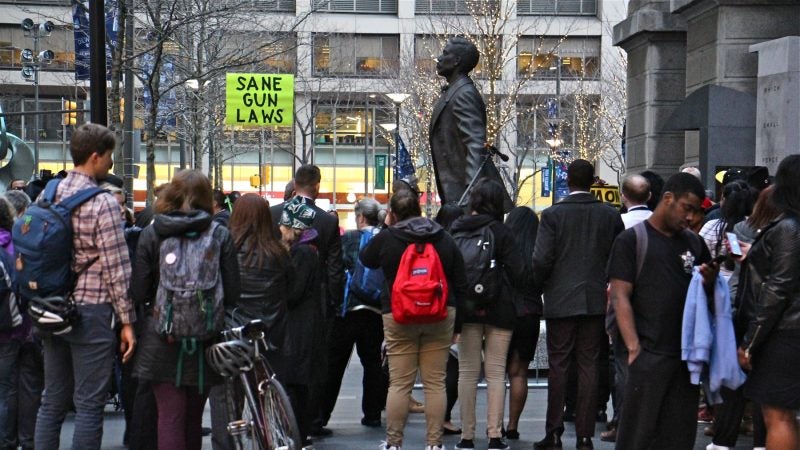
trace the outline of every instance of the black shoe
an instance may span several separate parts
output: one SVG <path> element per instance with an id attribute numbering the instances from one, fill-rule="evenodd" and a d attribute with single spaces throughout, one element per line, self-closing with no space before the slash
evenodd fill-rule
<path id="1" fill-rule="evenodd" d="M 571 410 L 565 409 L 565 411 L 563 417 L 563 421 L 566 422 L 575 422 L 575 418 L 576 418 L 575 412 Z"/>
<path id="2" fill-rule="evenodd" d="M 201 431 L 202 436 L 209 436 L 213 433 L 212 432 L 211 428 L 207 427 L 203 427 L 202 426 Z"/>
<path id="3" fill-rule="evenodd" d="M 592 439 L 588 437 L 584 437 L 582 438 L 578 438 L 576 445 L 576 449 L 579 450 L 593 450 L 593 446 Z"/>
<path id="4" fill-rule="evenodd" d="M 517 440 L 521 437 L 518 431 L 514 429 L 509 429 L 505 431 L 505 435 L 508 439 L 513 440 Z"/>
<path id="5" fill-rule="evenodd" d="M 596 423 L 607 423 L 608 421 L 608 417 L 606 412 L 602 410 L 598 412 L 596 416 Z"/>
<path id="6" fill-rule="evenodd" d="M 316 427 L 318 428 L 313 428 L 309 431 L 309 435 L 313 437 L 324 437 L 329 436 L 333 434 L 333 432 L 331 429 L 324 427 Z"/>
<path id="7" fill-rule="evenodd" d="M 549 435 L 546 435 L 545 438 L 540 441 L 534 443 L 534 450 L 559 450 L 563 448 L 560 436 L 553 434 Z"/>
<path id="8" fill-rule="evenodd" d="M 472 440 L 461 439 L 459 443 L 456 444 L 455 449 L 458 450 L 470 450 L 474 449 L 474 441 Z"/>
<path id="9" fill-rule="evenodd" d="M 456 428 L 448 428 L 447 426 L 443 426 L 443 434 L 446 435 L 460 435 L 462 431 L 460 428 L 454 429 Z"/>
<path id="10" fill-rule="evenodd" d="M 510 448 L 502 438 L 491 438 L 489 439 L 488 448 L 490 450 L 509 450 Z"/>
<path id="11" fill-rule="evenodd" d="M 380 418 L 376 419 L 372 419 L 362 418 L 360 423 L 364 426 L 374 428 L 378 428 L 382 426 L 381 420 Z"/>

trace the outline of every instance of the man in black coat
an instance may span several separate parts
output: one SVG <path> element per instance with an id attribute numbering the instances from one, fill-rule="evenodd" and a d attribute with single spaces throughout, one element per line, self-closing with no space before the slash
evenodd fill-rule
<path id="1" fill-rule="evenodd" d="M 429 128 L 430 143 L 438 192 L 442 204 L 459 201 L 471 179 L 480 168 L 483 156 L 487 154 L 486 143 L 486 106 L 480 94 L 468 74 L 478 63 L 479 53 L 474 44 L 462 37 L 454 37 L 449 40 L 437 60 L 437 73 L 447 79 L 448 83 L 434 107 Z M 480 174 L 495 180 L 505 186 L 493 162 L 489 161 Z M 506 192 L 505 210 L 509 211 L 513 206 Z"/>
<path id="2" fill-rule="evenodd" d="M 316 212 L 312 225 L 319 235 L 314 243 L 317 247 L 319 258 L 318 269 L 322 286 L 321 322 L 315 327 L 313 352 L 314 364 L 314 377 L 310 391 L 308 418 L 318 417 L 318 402 L 320 398 L 319 390 L 323 389 L 326 378 L 328 332 L 331 322 L 343 299 L 345 275 L 338 218 L 332 215 L 315 205 L 315 200 L 319 193 L 321 178 L 320 169 L 314 165 L 302 165 L 296 171 L 294 181 L 294 193 Z M 270 207 L 275 232 L 278 233 L 278 224 L 283 208 L 283 203 Z M 329 430 L 321 428 L 321 424 L 312 424 L 311 435 L 331 434 Z"/>
<path id="3" fill-rule="evenodd" d="M 607 342 L 604 327 L 607 299 L 606 263 L 615 238 L 625 227 L 616 209 L 597 200 L 589 191 L 594 178 L 594 168 L 588 161 L 577 159 L 568 166 L 567 182 L 570 192 L 569 196 L 542 212 L 533 258 L 533 278 L 544 294 L 544 315 L 547 326 L 547 342 L 549 366 L 548 383 L 548 401 L 545 438 L 533 446 L 537 450 L 562 449 L 560 437 L 564 430 L 563 420 L 567 375 L 573 358 L 578 366 L 578 391 L 575 424 L 579 450 L 591 449 L 597 410 L 598 362 L 601 343 Z"/>

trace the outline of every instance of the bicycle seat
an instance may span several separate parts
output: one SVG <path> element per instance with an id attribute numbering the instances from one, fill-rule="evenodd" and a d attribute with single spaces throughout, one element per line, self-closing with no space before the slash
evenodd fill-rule
<path id="1" fill-rule="evenodd" d="M 242 336 L 252 340 L 258 340 L 263 338 L 266 334 L 268 330 L 268 327 L 265 323 L 258 319 L 251 321 L 242 327 L 242 331 L 241 332 Z"/>

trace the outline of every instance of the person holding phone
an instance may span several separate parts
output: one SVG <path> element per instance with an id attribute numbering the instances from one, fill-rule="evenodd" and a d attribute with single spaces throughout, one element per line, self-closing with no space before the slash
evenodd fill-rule
<path id="1" fill-rule="evenodd" d="M 735 180 L 724 185 L 719 219 L 712 219 L 705 223 L 699 233 L 705 242 L 713 258 L 724 257 L 717 260 L 721 265 L 720 275 L 729 280 L 735 268 L 733 261 L 727 258 L 727 248 L 724 244 L 726 233 L 732 234 L 735 225 L 750 215 L 758 193 L 742 180 Z"/>
<path id="2" fill-rule="evenodd" d="M 781 214 L 761 231 L 749 249 L 742 244 L 742 260 L 746 262 L 747 273 L 740 286 L 743 293 L 751 298 L 754 311 L 738 353 L 740 365 L 750 371 L 745 387 L 745 396 L 761 404 L 767 431 L 766 448 L 796 450 L 800 445 L 796 414 L 800 406 L 800 358 L 800 258 L 796 257 L 800 249 L 800 185 L 796 181 L 800 175 L 800 155 L 790 155 L 781 162 L 776 173 L 773 199 Z"/>

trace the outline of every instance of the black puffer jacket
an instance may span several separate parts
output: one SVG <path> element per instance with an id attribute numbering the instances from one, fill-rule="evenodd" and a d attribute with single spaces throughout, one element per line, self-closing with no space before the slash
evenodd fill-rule
<path id="1" fill-rule="evenodd" d="M 512 299 L 512 288 L 520 289 L 524 287 L 526 266 L 521 249 L 517 244 L 509 229 L 502 223 L 487 214 L 463 216 L 456 220 L 451 227 L 451 234 L 455 236 L 458 232 L 475 230 L 486 225 L 490 226 L 495 238 L 495 260 L 497 265 L 503 269 L 504 275 L 504 283 L 494 303 L 485 312 L 477 312 L 465 311 L 463 323 L 483 323 L 505 329 L 513 329 L 516 322 L 516 309 Z M 474 280 L 468 280 L 468 284 L 474 282 Z"/>
<path id="2" fill-rule="evenodd" d="M 135 305 L 145 305 L 144 309 L 146 313 L 135 355 L 134 375 L 142 379 L 157 382 L 175 383 L 180 343 L 168 343 L 156 333 L 152 309 L 148 306 L 155 300 L 159 279 L 159 247 L 162 239 L 173 236 L 179 236 L 191 232 L 202 232 L 210 226 L 212 218 L 208 213 L 201 211 L 175 212 L 165 215 L 160 214 L 155 216 L 152 226 L 148 226 L 142 231 L 138 245 L 133 270 L 131 292 Z M 216 235 L 222 242 L 220 264 L 226 310 L 239 302 L 239 272 L 236 251 L 229 231 L 223 227 L 217 227 Z M 199 358 L 194 356 L 184 357 L 181 381 L 182 385 L 198 386 L 199 382 Z M 220 381 L 205 364 L 205 387 Z M 205 346 L 197 351 L 204 351 Z"/>
<path id="3" fill-rule="evenodd" d="M 752 316 L 742 346 L 755 355 L 759 346 L 776 330 L 800 330 L 800 252 L 800 220 L 794 216 L 785 215 L 770 224 L 754 241 L 746 259 L 748 265 L 745 279 L 740 281 L 740 291 L 752 300 Z"/>

